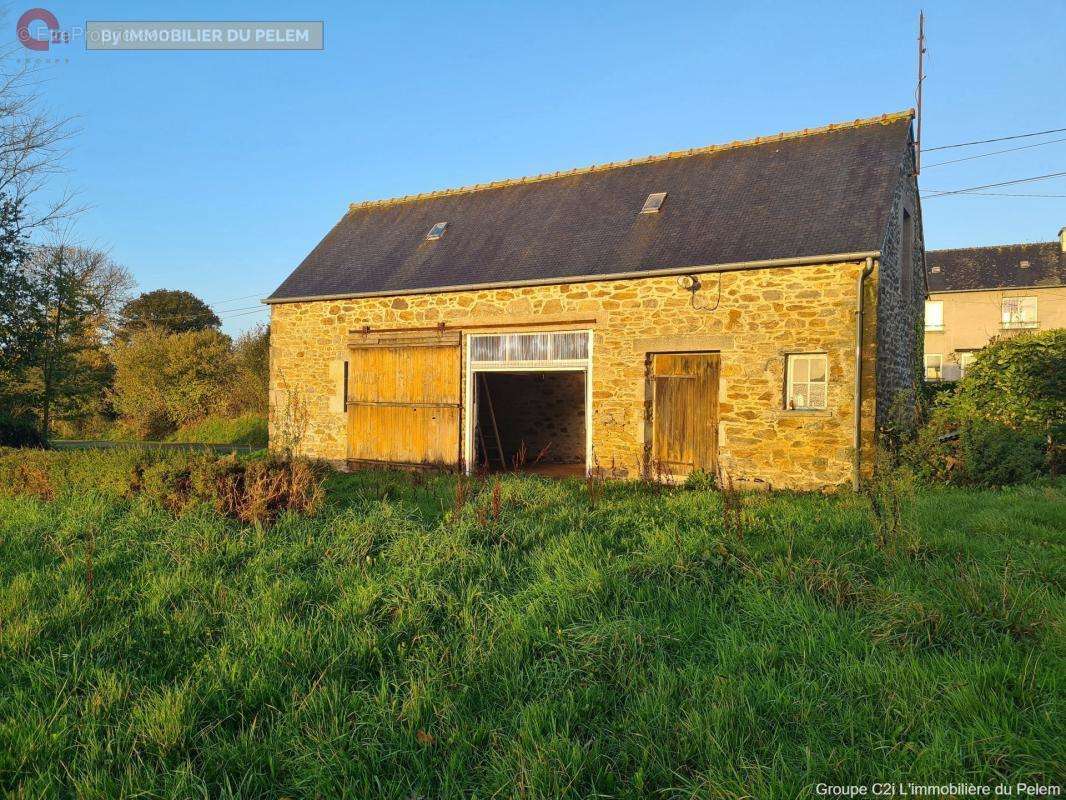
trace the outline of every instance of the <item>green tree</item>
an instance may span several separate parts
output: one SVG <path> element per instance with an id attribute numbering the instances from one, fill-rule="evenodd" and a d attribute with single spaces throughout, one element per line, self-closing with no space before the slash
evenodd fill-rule
<path id="1" fill-rule="evenodd" d="M 208 305 L 191 293 L 183 290 L 160 289 L 144 293 L 127 303 L 120 311 L 117 335 L 121 338 L 126 338 L 149 327 L 157 327 L 168 333 L 178 333 L 220 328 L 221 321 Z"/>
<path id="2" fill-rule="evenodd" d="M 98 395 L 106 381 L 105 372 L 86 356 L 93 350 L 99 350 L 100 343 L 96 330 L 102 311 L 101 301 L 83 279 L 76 262 L 77 254 L 69 246 L 59 245 L 41 251 L 34 271 L 44 305 L 43 342 L 36 359 L 40 377 L 35 405 L 39 408 L 42 436 L 47 440 L 51 432 L 53 414 L 90 396 Z"/>
<path id="3" fill-rule="evenodd" d="M 21 445 L 41 442 L 31 398 L 26 390 L 28 376 L 43 343 L 42 308 L 39 286 L 26 266 L 29 250 L 22 224 L 22 204 L 5 196 L 0 198 L 0 444 Z"/>
<path id="4" fill-rule="evenodd" d="M 229 395 L 229 411 L 234 414 L 249 411 L 266 414 L 269 385 L 269 326 L 261 325 L 247 331 L 238 336 L 233 346 L 234 368 Z"/>
<path id="5" fill-rule="evenodd" d="M 150 327 L 115 344 L 111 354 L 115 367 L 112 401 L 124 424 L 138 437 L 152 439 L 165 437 L 181 426 L 205 417 L 223 405 L 233 370 L 230 338 L 213 329 L 170 334 L 158 328 Z"/>
<path id="6" fill-rule="evenodd" d="M 32 248 L 27 268 L 38 289 L 42 334 L 31 377 L 26 386 L 39 419 L 42 435 L 46 438 L 52 434 L 56 419 L 76 426 L 86 418 L 103 413 L 103 400 L 111 375 L 111 365 L 104 349 L 114 310 L 120 305 L 132 283 L 129 273 L 100 251 L 62 243 Z"/>

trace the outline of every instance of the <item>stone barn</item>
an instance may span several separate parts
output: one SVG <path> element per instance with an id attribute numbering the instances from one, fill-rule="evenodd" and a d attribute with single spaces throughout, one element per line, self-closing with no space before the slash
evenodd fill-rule
<path id="1" fill-rule="evenodd" d="M 676 479 L 695 471 L 728 473 L 735 481 L 806 490 L 857 484 L 871 465 L 876 434 L 906 403 L 920 374 L 922 308 L 926 293 L 920 202 L 915 178 L 911 111 L 556 173 L 355 204 L 266 301 L 271 307 L 271 444 L 352 468 L 360 465 L 433 466 L 467 471 L 504 470 Z"/>

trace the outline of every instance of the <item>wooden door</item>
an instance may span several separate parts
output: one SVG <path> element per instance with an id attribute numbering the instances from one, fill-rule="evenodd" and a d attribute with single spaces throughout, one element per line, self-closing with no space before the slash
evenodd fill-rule
<path id="1" fill-rule="evenodd" d="M 714 474 L 717 469 L 718 431 L 718 396 L 720 357 L 718 353 L 679 353 L 675 354 L 653 354 L 650 366 L 650 379 L 652 383 L 652 467 L 654 471 L 672 475 L 686 475 L 697 469 Z"/>
<path id="2" fill-rule="evenodd" d="M 406 465 L 430 465 L 452 467 L 458 465 L 460 450 L 461 372 L 460 348 L 458 342 L 431 342 L 427 343 L 393 343 L 354 347 L 350 351 L 348 377 L 348 459 Z"/>

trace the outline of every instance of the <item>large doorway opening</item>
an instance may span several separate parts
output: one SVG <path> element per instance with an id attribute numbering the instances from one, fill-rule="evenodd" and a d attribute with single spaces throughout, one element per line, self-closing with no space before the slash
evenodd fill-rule
<path id="1" fill-rule="evenodd" d="M 587 459 L 586 371 L 582 370 L 555 370 L 551 371 L 477 371 L 473 377 L 476 416 L 474 447 L 479 470 L 528 472 L 559 477 L 585 475 Z"/>

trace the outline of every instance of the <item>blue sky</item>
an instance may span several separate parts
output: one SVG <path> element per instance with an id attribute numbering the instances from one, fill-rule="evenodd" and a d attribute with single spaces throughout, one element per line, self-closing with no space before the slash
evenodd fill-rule
<path id="1" fill-rule="evenodd" d="M 48 67 L 45 100 L 58 113 L 77 115 L 80 128 L 63 178 L 90 208 L 75 222 L 79 239 L 108 249 L 136 278 L 141 289 L 184 288 L 215 304 L 231 334 L 268 317 L 255 307 L 296 265 L 345 211 L 348 203 L 621 159 L 869 116 L 913 106 L 918 3 L 673 3 L 660 0 L 626 3 L 201 3 L 35 2 L 54 12 L 64 29 L 91 19 L 320 19 L 325 21 L 325 49 L 320 52 L 85 52 L 81 41 L 49 51 L 64 62 Z M 1057 2 L 927 2 L 928 47 L 924 137 L 927 147 L 1066 126 L 1066 13 Z M 927 199 L 923 207 L 929 248 L 1052 239 L 1066 220 L 1066 199 L 966 196 Z M 1066 142 L 924 170 L 919 181 L 925 193 L 1066 170 Z M 926 155 L 925 164 L 1040 141 L 1034 139 Z M 1066 179 L 1056 179 L 1000 191 L 1066 193 Z M 14 20 L 26 9 L 11 3 L 4 23 L 14 41 Z"/>

